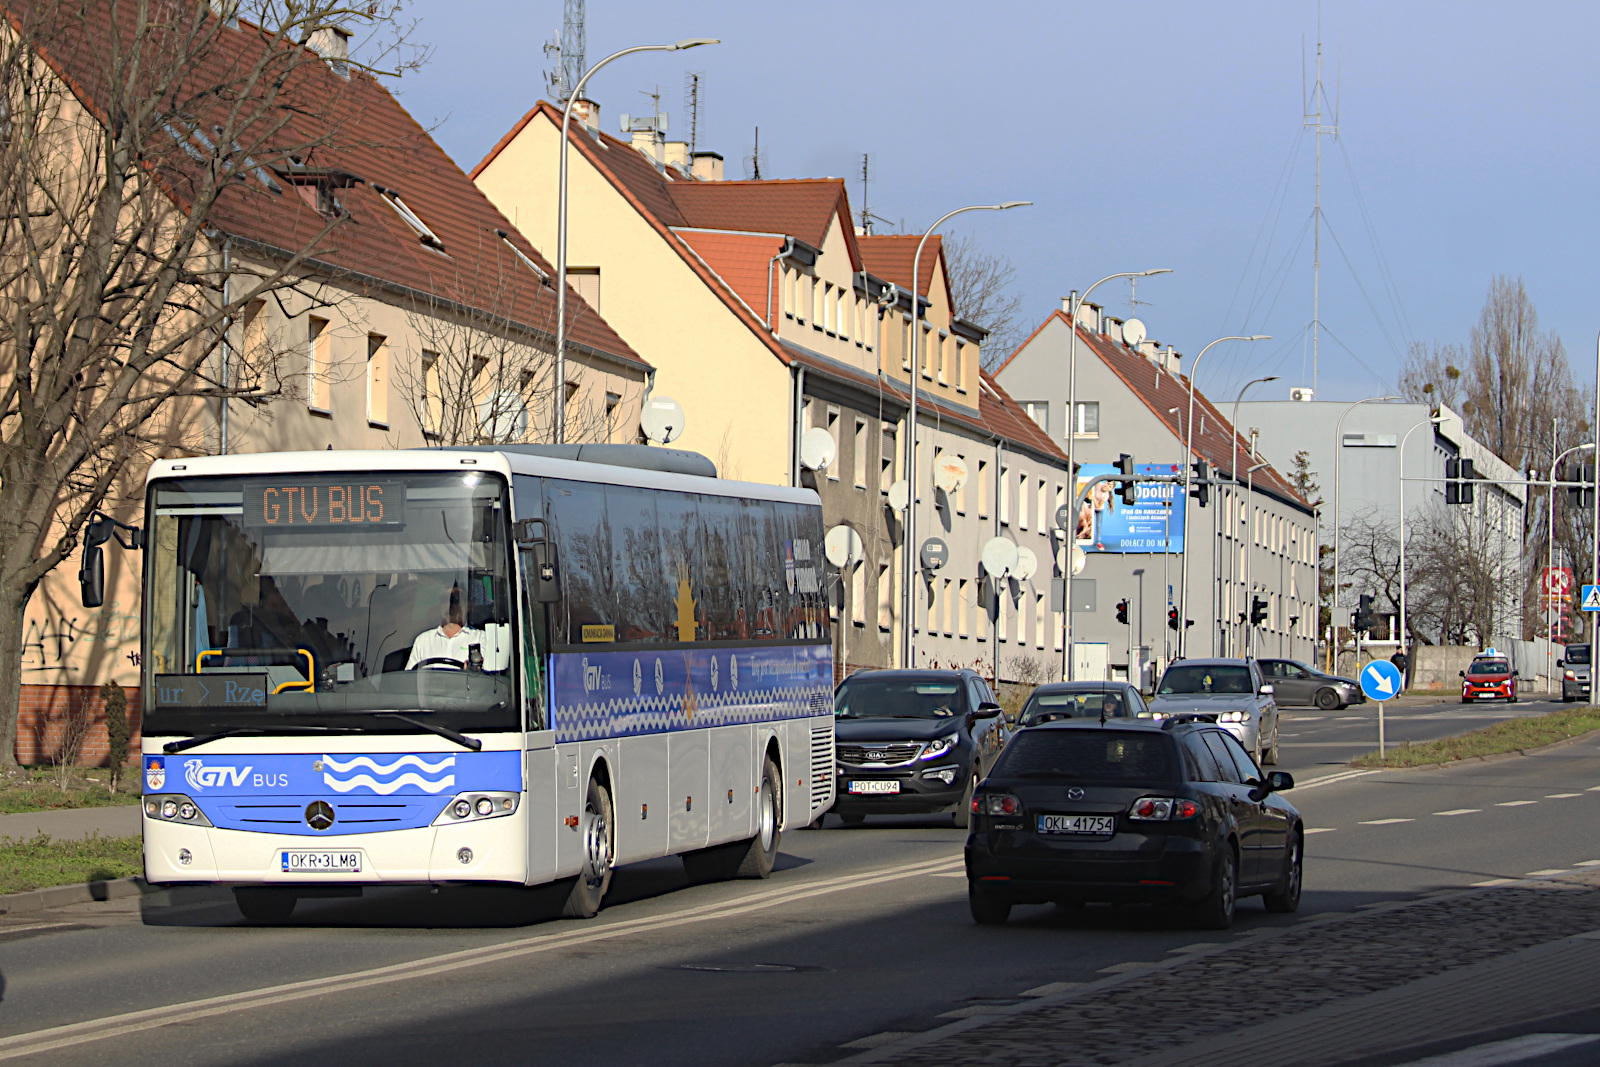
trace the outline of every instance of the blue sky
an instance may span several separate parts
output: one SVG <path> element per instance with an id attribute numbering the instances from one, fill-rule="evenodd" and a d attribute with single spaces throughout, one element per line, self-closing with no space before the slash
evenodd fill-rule
<path id="1" fill-rule="evenodd" d="M 913 230 L 962 204 L 1028 198 L 1035 208 L 964 216 L 953 227 L 1012 259 L 1029 320 L 1042 320 L 1067 292 L 1114 271 L 1173 267 L 1138 290 L 1150 336 L 1191 356 L 1223 333 L 1270 333 L 1276 341 L 1214 349 L 1199 372 L 1199 385 L 1224 400 L 1251 376 L 1283 375 L 1250 395 L 1268 400 L 1310 380 L 1312 136 L 1302 129 L 1302 56 L 1308 65 L 1318 26 L 1315 0 L 1225 3 L 897 3 L 587 0 L 589 61 L 627 45 L 719 36 L 721 46 L 620 59 L 590 83 L 610 132 L 623 112 L 648 113 L 646 91 L 659 84 L 674 140 L 687 134 L 682 82 L 691 68 L 706 74 L 699 146 L 721 152 L 736 177 L 760 125 L 764 177 L 844 176 L 859 209 L 861 153 L 872 154 L 872 210 Z M 1586 384 L 1600 318 L 1595 292 L 1596 6 L 1330 0 L 1322 9 L 1326 87 L 1338 95 L 1340 139 L 1324 138 L 1323 246 L 1320 398 L 1356 398 L 1388 392 L 1408 341 L 1465 341 L 1494 274 L 1522 275 L 1547 327 L 1561 334 Z M 468 170 L 545 89 L 543 43 L 560 29 L 561 0 L 415 0 L 406 8 L 434 53 L 427 67 L 396 84 L 405 103 Z M 1117 315 L 1129 313 L 1127 284 L 1114 281 L 1094 293 Z"/>

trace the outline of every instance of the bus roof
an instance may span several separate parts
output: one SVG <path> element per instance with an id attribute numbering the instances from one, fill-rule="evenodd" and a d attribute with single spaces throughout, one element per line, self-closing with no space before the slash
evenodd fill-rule
<path id="1" fill-rule="evenodd" d="M 145 482 L 178 477 L 247 476 L 353 472 L 437 471 L 469 469 L 488 470 L 507 476 L 518 474 L 804 504 L 820 504 L 817 494 L 809 489 L 734 481 L 710 477 L 577 460 L 523 454 L 481 447 L 470 448 L 265 452 L 159 460 L 151 464 Z"/>

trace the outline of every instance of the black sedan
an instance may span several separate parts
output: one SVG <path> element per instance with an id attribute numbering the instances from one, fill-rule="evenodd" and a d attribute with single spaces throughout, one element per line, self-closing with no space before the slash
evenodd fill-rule
<path id="1" fill-rule="evenodd" d="M 1186 906 L 1198 925 L 1219 930 L 1231 925 L 1239 896 L 1262 895 L 1268 911 L 1296 911 L 1301 893 L 1304 831 L 1299 813 L 1278 794 L 1294 785 L 1285 772 L 1263 773 L 1235 737 L 1211 723 L 1178 717 L 1159 726 L 1131 721 L 1062 721 L 1018 732 L 973 798 L 971 831 L 965 849 L 971 914 L 978 923 L 1003 924 L 1014 904 L 1054 902 L 1066 906 L 1087 902 L 1153 902 Z"/>
<path id="2" fill-rule="evenodd" d="M 967 827 L 973 790 L 1006 744 L 1004 713 L 984 680 L 974 672 L 963 670 L 880 670 L 858 672 L 844 681 L 836 692 L 836 800 L 830 811 L 848 823 L 859 824 L 867 815 L 952 812 L 956 827 Z"/>

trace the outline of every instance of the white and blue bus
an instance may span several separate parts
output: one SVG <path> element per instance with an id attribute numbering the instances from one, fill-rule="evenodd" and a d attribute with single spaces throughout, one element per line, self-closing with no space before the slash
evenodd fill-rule
<path id="1" fill-rule="evenodd" d="M 566 914 L 593 916 L 617 865 L 678 854 L 693 881 L 769 875 L 783 828 L 810 823 L 833 802 L 833 676 L 818 497 L 806 490 L 723 481 L 703 456 L 639 446 L 511 446 L 480 449 L 274 453 L 158 461 L 148 474 L 146 526 L 130 542 L 144 547 L 142 775 L 145 873 L 152 884 L 229 884 L 248 919 L 286 919 L 301 896 L 349 894 L 364 885 L 475 883 L 533 886 L 570 880 Z M 103 545 L 114 524 L 100 517 L 89 528 L 81 576 L 87 601 L 100 596 Z"/>

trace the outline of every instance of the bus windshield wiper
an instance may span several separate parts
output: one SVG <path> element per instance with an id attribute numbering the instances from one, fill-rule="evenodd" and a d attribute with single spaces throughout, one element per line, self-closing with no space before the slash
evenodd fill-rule
<path id="1" fill-rule="evenodd" d="M 272 733 L 281 733 L 298 734 L 304 732 L 355 732 L 347 728 L 320 726 L 303 726 L 290 728 L 236 727 L 163 744 L 163 751 L 168 754 L 174 754 L 224 738 L 246 736 L 260 736 Z"/>
<path id="2" fill-rule="evenodd" d="M 448 727 L 399 713 L 386 712 L 378 713 L 379 717 L 393 718 L 443 737 L 475 752 L 482 750 L 482 743 L 479 739 L 466 735 Z"/>

